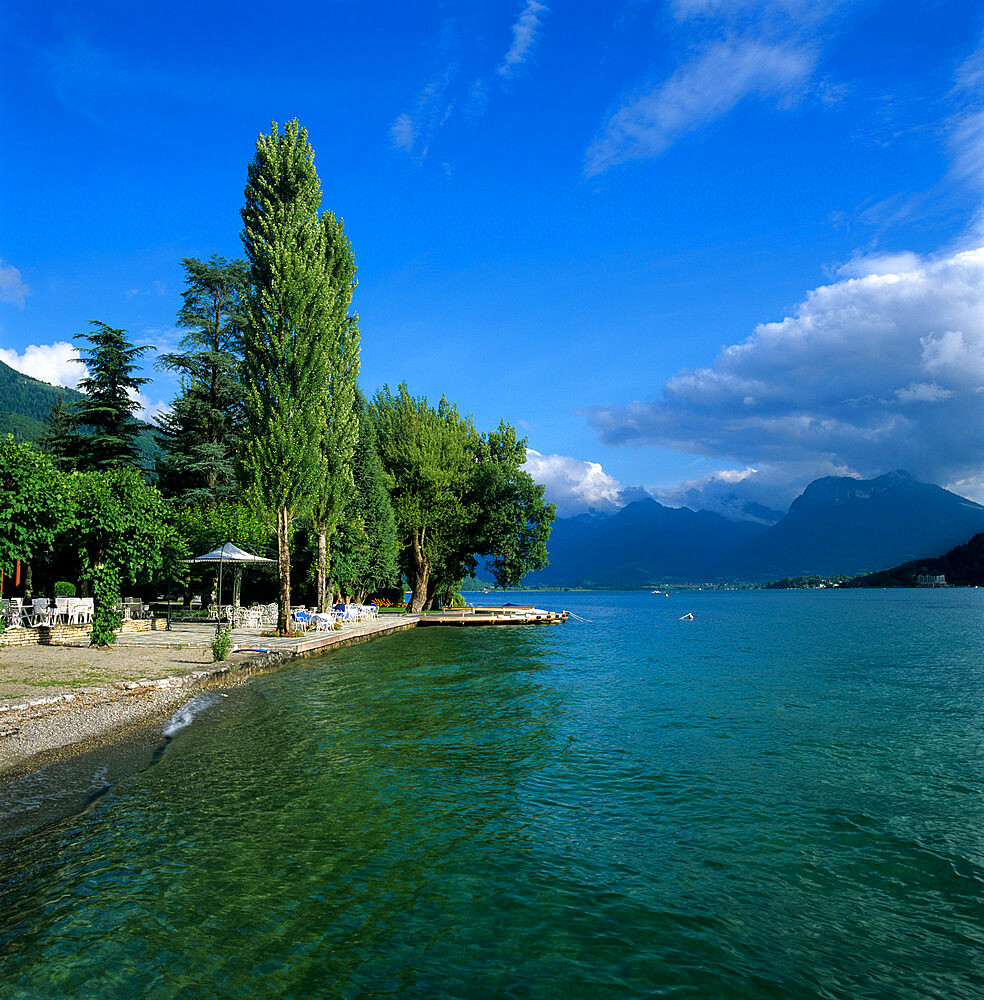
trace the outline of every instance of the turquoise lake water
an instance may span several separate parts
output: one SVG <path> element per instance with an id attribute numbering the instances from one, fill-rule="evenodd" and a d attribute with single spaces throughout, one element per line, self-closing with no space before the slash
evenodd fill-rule
<path id="1" fill-rule="evenodd" d="M 984 996 L 984 590 L 937 591 L 594 593 L 536 594 L 538 606 L 575 611 L 592 623 L 531 627 L 414 630 L 255 678 L 225 698 L 207 695 L 172 723 L 173 738 L 164 744 L 159 726 L 135 742 L 0 789 L 0 997 L 630 998 L 979 998 Z M 90 801 L 51 813 L 70 786 Z"/>

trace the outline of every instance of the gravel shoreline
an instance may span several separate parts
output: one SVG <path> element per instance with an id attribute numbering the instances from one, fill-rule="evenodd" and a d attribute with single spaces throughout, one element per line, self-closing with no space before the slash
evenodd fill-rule
<path id="1" fill-rule="evenodd" d="M 416 626 L 417 616 L 398 616 L 388 620 L 353 626 L 331 635 L 330 646 L 280 645 L 265 652 L 249 649 L 232 653 L 226 661 L 214 664 L 209 643 L 172 637 L 168 644 L 123 643 L 108 648 L 36 645 L 0 647 L 0 787 L 53 761 L 66 759 L 122 739 L 129 733 L 168 717 L 201 690 L 243 684 L 251 674 L 275 669 L 294 660 L 376 638 Z"/>
<path id="2" fill-rule="evenodd" d="M 262 654 L 234 654 L 224 663 L 212 663 L 210 650 L 119 647 L 115 649 L 29 646 L 0 649 L 0 783 L 55 760 L 62 759 L 121 738 L 127 731 L 167 717 L 202 689 L 241 683 L 258 667 L 277 665 L 295 657 L 294 653 Z M 96 686 L 74 686 L 73 679 L 98 676 L 101 682 Z"/>

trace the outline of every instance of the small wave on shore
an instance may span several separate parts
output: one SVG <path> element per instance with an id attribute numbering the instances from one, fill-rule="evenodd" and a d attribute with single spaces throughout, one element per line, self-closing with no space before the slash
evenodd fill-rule
<path id="1" fill-rule="evenodd" d="M 196 695 L 177 709 L 162 729 L 164 738 L 170 740 L 181 730 L 188 726 L 204 711 L 218 704 L 220 699 L 215 695 L 208 692 Z"/>

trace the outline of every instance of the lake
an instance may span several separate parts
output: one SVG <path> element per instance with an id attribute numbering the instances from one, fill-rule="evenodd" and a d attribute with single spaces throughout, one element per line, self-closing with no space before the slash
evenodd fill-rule
<path id="1" fill-rule="evenodd" d="M 161 727 L 133 742 L 15 784 L 0 800 L 0 997 L 630 998 L 976 998 L 984 991 L 984 590 L 536 593 L 537 606 L 574 612 L 591 622 L 532 627 L 420 629 L 301 662 L 227 692 L 203 696 L 161 736 Z M 69 809 L 54 807 L 70 784 L 78 794 Z"/>

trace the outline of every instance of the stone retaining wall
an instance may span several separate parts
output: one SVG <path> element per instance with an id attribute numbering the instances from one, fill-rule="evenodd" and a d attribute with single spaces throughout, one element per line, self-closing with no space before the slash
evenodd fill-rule
<path id="1" fill-rule="evenodd" d="M 34 628 L 8 628 L 0 634 L 0 646 L 24 646 L 36 644 L 49 645 L 80 645 L 89 646 L 91 626 L 87 625 L 63 625 L 41 626 Z M 127 620 L 123 622 L 118 634 L 164 630 L 167 624 L 165 618 Z"/>
<path id="2" fill-rule="evenodd" d="M 167 619 L 162 617 L 157 617 L 153 618 L 135 619 L 123 621 L 120 633 L 132 633 L 137 632 L 165 630 L 167 625 Z"/>

